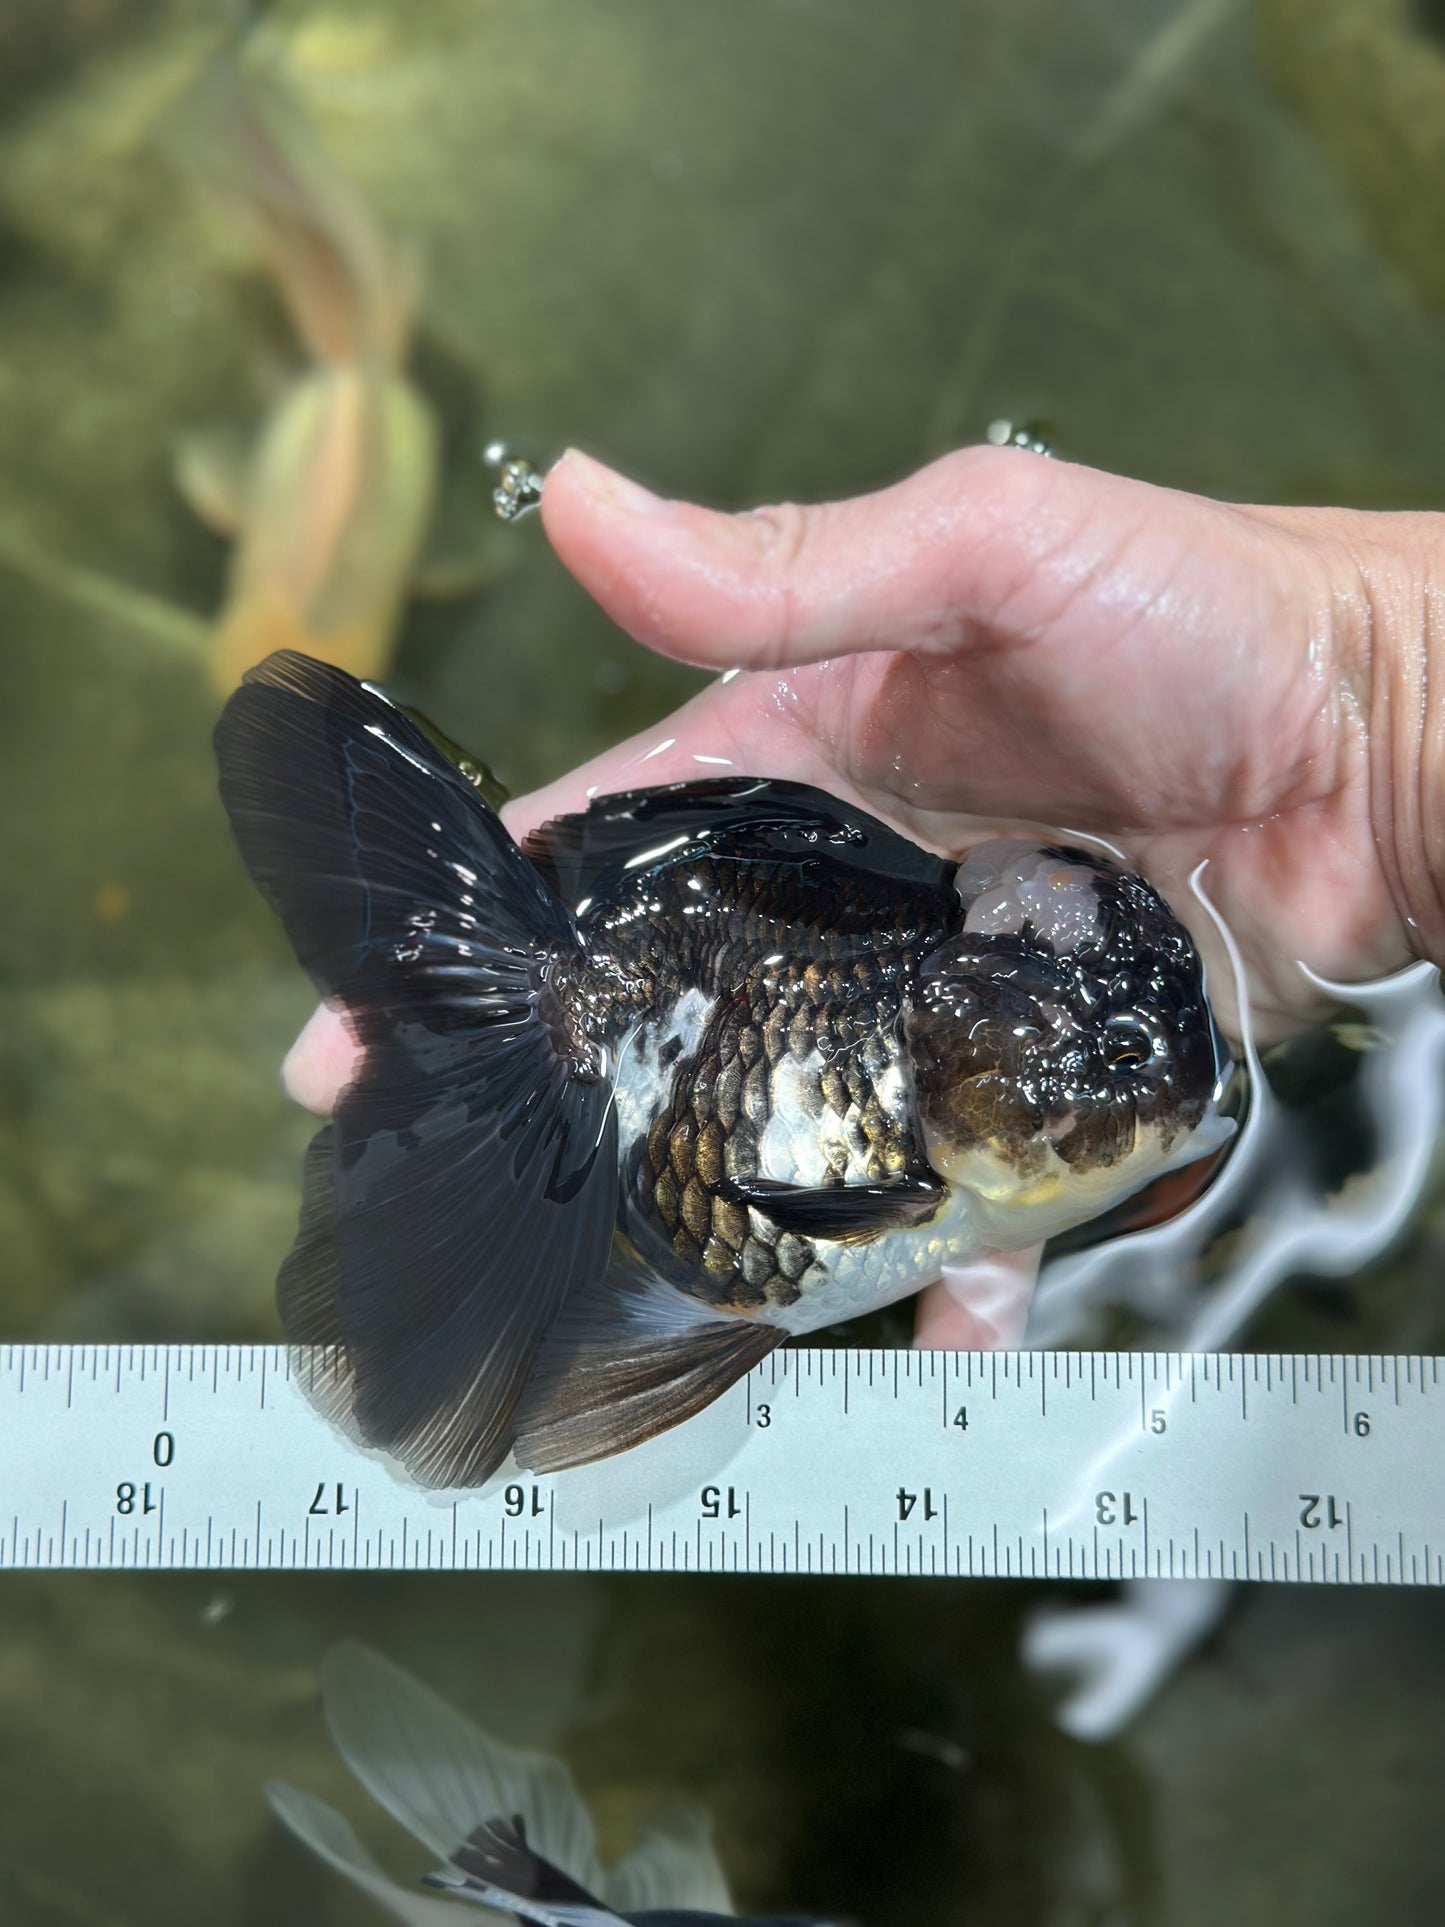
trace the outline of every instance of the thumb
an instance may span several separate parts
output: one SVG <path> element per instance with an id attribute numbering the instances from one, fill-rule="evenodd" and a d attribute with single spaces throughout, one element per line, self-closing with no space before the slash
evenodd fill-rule
<path id="1" fill-rule="evenodd" d="M 563 564 L 622 627 L 650 648 L 703 666 L 770 668 L 870 650 L 955 646 L 971 626 L 992 626 L 1007 607 L 1010 627 L 1023 633 L 1056 608 L 1070 581 L 1086 579 L 1098 547 L 1117 532 L 1117 496 L 1157 491 L 1019 450 L 983 446 L 951 453 L 887 490 L 845 501 L 726 514 L 659 498 L 576 450 L 565 454 L 547 476 L 541 507 L 549 538 Z M 1100 507 L 1113 527 L 1099 530 Z"/>

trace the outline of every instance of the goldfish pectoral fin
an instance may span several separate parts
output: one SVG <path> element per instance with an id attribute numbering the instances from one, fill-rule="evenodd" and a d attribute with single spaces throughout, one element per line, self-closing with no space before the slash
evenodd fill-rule
<path id="1" fill-rule="evenodd" d="M 916 1227 L 929 1221 L 947 1198 L 948 1187 L 935 1178 L 915 1176 L 881 1183 L 804 1187 L 767 1179 L 733 1180 L 729 1187 L 740 1201 L 758 1210 L 781 1230 L 798 1236 L 840 1242 L 862 1242 L 895 1230 Z"/>
<path id="2" fill-rule="evenodd" d="M 646 1921 L 658 1927 L 664 1919 L 681 1924 L 734 1919 L 730 1888 L 715 1846 L 711 1816 L 703 1807 L 689 1801 L 673 1801 L 646 1828 L 634 1849 L 608 1871 L 607 1888 L 610 1904 L 626 1921 Z"/>
<path id="3" fill-rule="evenodd" d="M 523 1816 L 517 1815 L 510 1822 L 498 1818 L 477 1826 L 450 1856 L 447 1870 L 424 1876 L 424 1884 L 514 1914 L 518 1919 L 554 1927 L 606 1927 L 621 1920 L 584 1888 L 527 1844 Z"/>
<path id="4" fill-rule="evenodd" d="M 363 1051 L 360 1070 L 307 1161 L 300 1235 L 277 1280 L 283 1325 L 291 1342 L 329 1348 L 303 1364 L 303 1383 L 365 1443 L 390 1451 L 424 1485 L 480 1485 L 503 1459 L 536 1354 L 568 1296 L 603 1276 L 611 1246 L 616 1196 L 616 1120 L 606 1079 L 569 1058 L 538 1005 L 547 961 L 576 940 L 575 926 L 465 777 L 381 693 L 305 656 L 272 656 L 231 699 L 215 732 L 223 799 L 252 878 L 282 917 L 298 956 L 323 994 L 345 1006 Z"/>
<path id="5" fill-rule="evenodd" d="M 195 516 L 214 533 L 234 540 L 244 532 L 248 516 L 255 450 L 242 438 L 222 429 L 188 431 L 177 440 L 173 473 L 181 495 Z"/>
<path id="6" fill-rule="evenodd" d="M 470 600 L 497 586 L 511 570 L 507 564 L 481 552 L 475 554 L 435 553 L 428 551 L 421 555 L 412 570 L 409 586 L 413 598 L 426 603 L 446 603 Z"/>
<path id="7" fill-rule="evenodd" d="M 362 1843 L 348 1820 L 326 1803 L 308 1793 L 279 1782 L 268 1782 L 262 1791 L 275 1816 L 301 1844 L 375 1901 L 383 1914 L 395 1920 L 399 1888 Z"/>
<path id="8" fill-rule="evenodd" d="M 500 586 L 519 567 L 520 551 L 514 533 L 496 520 L 491 478 L 469 468 L 462 476 L 448 470 L 440 476 L 433 516 L 414 562 L 410 584 L 413 595 L 428 602 L 443 602 L 468 599 Z"/>
<path id="9" fill-rule="evenodd" d="M 514 1454 L 520 1467 L 544 1474 L 605 1457 L 637 1445 L 704 1409 L 780 1344 L 783 1332 L 740 1315 L 720 1313 L 658 1280 L 615 1264 L 601 1281 L 570 1298 L 540 1354 L 518 1415 Z"/>

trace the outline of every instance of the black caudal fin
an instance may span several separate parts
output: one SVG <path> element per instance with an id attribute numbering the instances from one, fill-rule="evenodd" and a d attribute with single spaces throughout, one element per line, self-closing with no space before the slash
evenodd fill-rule
<path id="1" fill-rule="evenodd" d="M 517 1919 L 544 1927 L 609 1927 L 621 1919 L 571 1878 L 527 1844 L 522 1816 L 516 1816 L 510 1823 L 497 1818 L 477 1826 L 449 1859 L 448 1871 L 425 1876 L 425 1884 L 514 1914 Z"/>
<path id="2" fill-rule="evenodd" d="M 602 1280 L 572 1295 L 542 1349 L 518 1414 L 515 1456 L 522 1469 L 546 1473 L 598 1459 L 637 1445 L 702 1410 L 783 1341 L 782 1331 L 737 1314 L 718 1313 L 654 1277 L 615 1264 Z"/>
<path id="3" fill-rule="evenodd" d="M 887 1182 L 805 1187 L 768 1179 L 730 1180 L 728 1189 L 742 1202 L 756 1208 L 782 1230 L 809 1238 L 861 1243 L 893 1230 L 916 1227 L 929 1221 L 947 1199 L 948 1187 L 933 1177 L 904 1177 Z"/>
<path id="4" fill-rule="evenodd" d="M 549 961 L 575 944 L 575 925 L 468 780 L 385 696 L 328 665 L 283 652 L 252 671 L 228 704 L 215 733 L 223 799 L 252 878 L 283 919 L 299 958 L 324 996 L 342 1004 L 364 1050 L 362 1069 L 309 1155 L 299 1238 L 278 1283 L 283 1325 L 293 1341 L 330 1348 L 309 1365 L 315 1395 L 363 1441 L 394 1453 L 421 1482 L 452 1487 L 483 1482 L 511 1446 L 517 1405 L 537 1353 L 569 1292 L 601 1277 L 610 1251 L 616 1196 L 616 1145 L 610 1093 L 582 1040 L 538 1013 Z"/>

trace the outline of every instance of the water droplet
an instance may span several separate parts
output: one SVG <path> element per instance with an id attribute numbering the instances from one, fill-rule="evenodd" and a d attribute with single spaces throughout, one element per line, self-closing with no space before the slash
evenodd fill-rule
<path id="1" fill-rule="evenodd" d="M 540 504 L 544 475 L 524 458 L 511 456 L 504 441 L 495 440 L 488 443 L 483 450 L 483 459 L 486 465 L 500 469 L 498 482 L 492 496 L 494 508 L 500 519 L 509 523 L 518 520 Z"/>
<path id="2" fill-rule="evenodd" d="M 988 424 L 986 438 L 993 446 L 1021 448 L 1036 454 L 1048 456 L 1053 452 L 1050 437 L 1052 433 L 1045 425 L 1034 421 L 1015 421 L 1003 417 Z"/>

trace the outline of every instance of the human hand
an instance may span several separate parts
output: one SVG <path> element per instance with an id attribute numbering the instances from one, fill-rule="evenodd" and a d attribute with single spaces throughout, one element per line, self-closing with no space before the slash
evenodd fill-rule
<path id="1" fill-rule="evenodd" d="M 1433 516 L 1227 506 L 1009 449 L 977 448 L 947 457 L 881 494 L 839 503 L 730 516 L 658 499 L 574 452 L 548 475 L 542 513 L 558 557 L 624 629 L 663 654 L 737 673 L 711 685 L 665 723 L 507 809 L 514 833 L 585 801 L 586 793 L 683 780 L 724 770 L 796 777 L 852 799 L 933 847 L 955 851 L 976 835 L 978 818 L 1021 820 L 1107 838 L 1168 895 L 1209 953 L 1216 939 L 1188 898 L 1188 876 L 1207 857 L 1206 888 L 1246 961 L 1256 1029 L 1276 1035 L 1320 1008 L 1320 991 L 1301 968 L 1340 981 L 1378 976 L 1421 954 L 1445 954 L 1445 838 L 1438 801 L 1442 747 L 1426 663 L 1438 522 Z M 287 1061 L 292 1095 L 325 1112 L 354 1067 L 342 1020 L 321 1012 Z M 924 1294 L 918 1335 L 929 1344 L 977 1342 L 976 1267 L 955 1296 Z M 1229 976 L 1216 967 L 1210 989 L 1230 1026 Z M 1006 1315 L 977 1314 L 1005 1338 Z"/>

